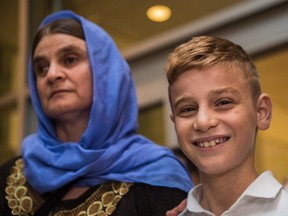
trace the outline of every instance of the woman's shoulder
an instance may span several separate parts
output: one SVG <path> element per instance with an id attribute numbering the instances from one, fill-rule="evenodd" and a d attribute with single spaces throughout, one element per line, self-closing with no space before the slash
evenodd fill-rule
<path id="1" fill-rule="evenodd" d="M 164 194 L 162 193 L 169 194 L 177 194 L 181 195 L 182 194 L 186 196 L 187 194 L 186 192 L 178 188 L 162 186 L 158 186 L 141 183 L 134 183 L 133 190 L 135 190 L 135 192 L 149 194 L 155 194 L 156 196 L 159 194 Z"/>
<path id="2" fill-rule="evenodd" d="M 149 199 L 149 202 L 162 204 L 163 203 L 174 205 L 174 203 L 178 203 L 187 197 L 187 193 L 177 188 L 168 187 L 151 185 L 147 184 L 137 183 L 136 185 L 135 183 L 131 190 L 131 194 L 133 194 L 139 198 L 137 199 L 145 200 Z"/>
<path id="3" fill-rule="evenodd" d="M 165 187 L 139 183 L 134 183 L 132 187 L 119 204 L 115 215 L 152 215 L 150 216 L 157 215 L 165 215 L 166 211 L 171 209 L 178 205 L 181 201 L 187 197 L 187 193 L 179 189 L 175 188 Z"/>
<path id="4" fill-rule="evenodd" d="M 18 156 L 14 157 L 10 159 L 2 164 L 1 163 L 0 170 L 0 179 L 1 177 L 0 181 L 5 180 L 6 182 L 6 179 L 10 172 L 12 167 L 14 166 L 17 160 L 21 158 L 21 156 Z"/>
<path id="5" fill-rule="evenodd" d="M 7 205 L 6 195 L 5 188 L 6 190 L 8 176 L 10 175 L 12 167 L 14 166 L 17 160 L 21 158 L 22 157 L 18 156 L 7 161 L 0 166 L 0 213 L 2 213 L 5 215 L 10 215 L 11 213 L 11 212 Z"/>

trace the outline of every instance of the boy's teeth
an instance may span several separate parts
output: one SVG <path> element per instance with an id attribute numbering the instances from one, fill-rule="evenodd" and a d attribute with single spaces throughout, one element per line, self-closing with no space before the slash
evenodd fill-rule
<path id="1" fill-rule="evenodd" d="M 210 143 L 206 141 L 205 143 L 204 141 L 204 147 L 209 147 L 210 145 Z"/>
<path id="2" fill-rule="evenodd" d="M 198 143 L 199 148 L 200 147 L 204 147 L 204 148 L 216 146 L 216 144 L 218 144 L 224 141 L 226 139 L 222 138 L 220 139 L 219 139 L 208 141 Z"/>
<path id="3" fill-rule="evenodd" d="M 210 146 L 215 146 L 216 144 L 216 142 L 214 141 L 210 141 Z"/>

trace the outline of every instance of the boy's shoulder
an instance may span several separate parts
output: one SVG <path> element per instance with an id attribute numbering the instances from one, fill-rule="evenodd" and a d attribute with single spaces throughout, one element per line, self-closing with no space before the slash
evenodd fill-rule
<path id="1" fill-rule="evenodd" d="M 283 187 L 279 182 L 273 175 L 271 171 L 266 171 L 253 181 L 238 199 L 227 211 L 232 215 L 249 215 L 260 216 L 277 215 L 282 216 L 287 215 L 288 211 L 288 190 Z M 190 212 L 208 212 L 200 206 L 200 201 L 202 190 L 202 186 L 198 185 L 190 190 L 188 196 L 188 200 L 186 208 L 181 215 L 190 215 L 189 211 Z M 234 186 L 237 187 L 237 185 Z"/>

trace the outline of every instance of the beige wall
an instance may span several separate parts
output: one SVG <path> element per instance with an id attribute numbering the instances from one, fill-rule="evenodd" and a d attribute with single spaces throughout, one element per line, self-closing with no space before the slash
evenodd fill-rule
<path id="1" fill-rule="evenodd" d="M 271 127 L 266 131 L 260 132 L 257 143 L 257 166 L 259 171 L 272 170 L 275 176 L 280 182 L 284 182 L 284 177 L 288 175 L 288 99 L 288 46 L 286 49 L 282 49 L 257 58 L 255 62 L 259 73 L 263 91 L 268 93 L 271 96 L 273 104 L 273 111 Z"/>

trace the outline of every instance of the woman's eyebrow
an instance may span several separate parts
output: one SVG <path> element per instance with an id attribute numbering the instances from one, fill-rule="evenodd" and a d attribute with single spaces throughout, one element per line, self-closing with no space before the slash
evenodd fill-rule
<path id="1" fill-rule="evenodd" d="M 58 57 L 60 57 L 66 54 L 75 54 L 84 55 L 88 55 L 87 52 L 87 50 L 80 47 L 76 46 L 72 44 L 64 47 L 59 48 L 56 52 L 55 55 Z"/>
<path id="2" fill-rule="evenodd" d="M 33 56 L 32 63 L 33 65 L 38 63 L 39 62 L 43 61 L 44 59 L 45 61 L 45 55 L 38 55 L 34 57 Z"/>
<path id="3" fill-rule="evenodd" d="M 83 54 L 87 54 L 87 51 L 80 48 L 80 47 L 73 45 L 69 45 L 58 49 L 56 52 L 56 56 L 59 56 L 64 53 L 75 52 Z M 45 59 L 45 55 L 36 55 L 34 54 L 33 60 L 33 64 L 38 62 L 44 59 Z"/>
<path id="4" fill-rule="evenodd" d="M 77 46 L 72 45 L 68 45 L 68 46 L 63 47 L 58 50 L 57 51 L 56 53 L 57 55 L 61 53 L 72 52 L 77 52 L 86 53 L 86 50 L 84 50 Z"/>

